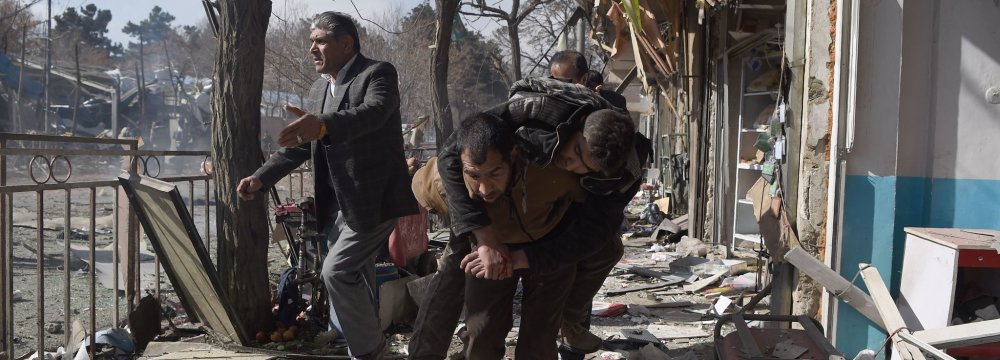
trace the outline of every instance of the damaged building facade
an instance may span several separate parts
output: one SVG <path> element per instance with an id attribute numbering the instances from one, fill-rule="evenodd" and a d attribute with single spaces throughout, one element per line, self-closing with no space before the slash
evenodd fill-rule
<path id="1" fill-rule="evenodd" d="M 772 261 L 773 310 L 811 316 L 822 321 L 837 348 L 847 355 L 880 347 L 887 333 L 808 277 L 782 261 L 784 251 L 797 246 L 848 279 L 858 279 L 858 263 L 876 265 L 909 324 L 933 327 L 918 310 L 919 299 L 908 298 L 904 258 L 919 255 L 907 247 L 918 228 L 1000 229 L 1000 219 L 995 214 L 1000 198 L 1000 175 L 990 163 L 1000 144 L 991 141 L 1000 120 L 1000 43 L 995 25 L 1000 19 L 1000 6 L 994 1 L 900 1 L 870 0 L 742 1 L 597 1 L 596 37 L 612 55 L 606 75 L 610 82 L 625 83 L 624 91 L 644 133 L 656 142 L 657 150 L 651 178 L 658 178 L 666 196 L 673 197 L 671 212 L 689 214 L 691 237 L 736 248 L 768 248 Z M 974 265 L 980 273 L 958 271 L 943 307 L 959 307 L 964 289 L 975 288 L 997 296 L 1000 288 L 975 282 L 1000 273 L 989 254 Z M 965 355 L 1000 356 L 994 346 Z M 601 20 L 621 30 L 600 34 Z"/>

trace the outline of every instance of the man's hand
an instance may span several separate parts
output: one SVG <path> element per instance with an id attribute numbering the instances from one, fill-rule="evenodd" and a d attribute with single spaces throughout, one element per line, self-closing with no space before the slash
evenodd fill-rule
<path id="1" fill-rule="evenodd" d="M 319 139 L 320 131 L 322 121 L 316 116 L 291 105 L 286 104 L 284 108 L 286 112 L 299 117 L 283 129 L 279 134 L 278 145 L 284 147 L 294 147 Z"/>
<path id="2" fill-rule="evenodd" d="M 414 176 L 416 172 L 420 169 L 422 165 L 420 161 L 420 160 L 415 157 L 411 157 L 406 159 L 406 162 L 409 176 Z"/>
<path id="3" fill-rule="evenodd" d="M 488 227 L 473 230 L 478 246 L 475 251 L 481 262 L 483 278 L 494 280 L 503 279 L 512 276 L 512 269 L 507 247 L 494 239 L 491 229 Z M 467 265 L 463 260 L 463 269 L 466 269 Z"/>
<path id="4" fill-rule="evenodd" d="M 241 199 L 246 200 L 253 200 L 255 197 L 255 193 L 259 191 L 262 188 L 263 184 L 256 176 L 250 176 L 245 178 L 240 181 L 237 187 L 237 194 Z"/>
<path id="5" fill-rule="evenodd" d="M 468 274 L 474 276 L 478 278 L 485 278 L 485 268 L 479 255 L 478 251 L 474 251 L 469 254 L 465 256 L 461 262 L 461 268 Z"/>
<path id="6" fill-rule="evenodd" d="M 477 278 L 485 278 L 486 276 L 485 267 L 478 251 L 475 251 L 465 256 L 461 262 L 461 266 L 466 273 Z M 525 253 L 521 250 L 520 250 L 510 252 L 510 268 L 513 270 L 525 269 L 529 267 Z M 507 275 L 513 275 L 511 273 Z M 502 278 L 507 278 L 508 276 Z"/>

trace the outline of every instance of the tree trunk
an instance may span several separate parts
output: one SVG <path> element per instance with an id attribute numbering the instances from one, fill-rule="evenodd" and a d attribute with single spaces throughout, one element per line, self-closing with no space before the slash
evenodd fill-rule
<path id="1" fill-rule="evenodd" d="M 433 80 L 432 93 L 432 111 L 435 123 L 436 145 L 440 149 L 451 134 L 454 128 L 447 87 L 448 79 L 449 57 L 452 31 L 455 17 L 459 6 L 459 0 L 436 0 L 437 24 L 435 38 L 435 46 L 432 52 L 433 59 L 431 64 L 430 75 Z"/>
<path id="2" fill-rule="evenodd" d="M 511 21 L 508 24 L 508 33 L 511 46 L 511 65 L 513 74 L 513 78 L 515 82 L 522 79 L 521 58 L 521 52 L 519 40 L 519 34 L 518 29 L 519 23 Z"/>
<path id="3" fill-rule="evenodd" d="M 234 309 L 241 319 L 241 324 L 249 335 L 271 324 L 270 290 L 268 280 L 267 255 L 269 238 L 266 214 L 266 196 L 259 196 L 253 201 L 241 201 L 236 194 L 236 186 L 241 179 L 252 174 L 261 163 L 258 136 L 260 132 L 260 108 L 262 93 L 265 52 L 265 36 L 271 11 L 271 0 L 220 0 L 220 24 L 213 97 L 212 151 L 217 198 L 218 270 L 222 284 Z"/>

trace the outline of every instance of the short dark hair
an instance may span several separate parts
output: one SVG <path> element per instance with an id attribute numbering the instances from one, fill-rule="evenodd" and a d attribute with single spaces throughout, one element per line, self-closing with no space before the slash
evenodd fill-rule
<path id="1" fill-rule="evenodd" d="M 605 175 L 618 175 L 627 163 L 629 152 L 634 151 L 635 126 L 629 116 L 618 111 L 607 109 L 602 109 L 594 112 L 587 116 L 583 128 L 583 135 L 586 140 L 592 159 L 602 170 Z"/>
<path id="2" fill-rule="evenodd" d="M 595 70 L 590 70 L 587 72 L 586 85 L 587 87 L 592 89 L 599 85 L 603 85 L 604 82 L 603 75 L 599 72 Z"/>
<path id="3" fill-rule="evenodd" d="M 574 78 L 578 78 L 582 75 L 588 72 L 589 68 L 585 56 L 580 52 L 572 50 L 563 50 L 554 54 L 550 62 L 550 68 L 556 64 L 571 65 L 575 70 L 575 74 Z"/>
<path id="4" fill-rule="evenodd" d="M 327 11 L 316 16 L 312 24 L 312 29 L 321 29 L 327 31 L 328 35 L 338 39 L 349 35 L 354 41 L 354 48 L 355 52 L 360 52 L 360 44 L 358 31 L 354 21 L 349 15 L 340 12 L 332 11 Z"/>
<path id="5" fill-rule="evenodd" d="M 498 151 L 506 162 L 510 162 L 510 155 L 514 145 L 514 135 L 509 125 L 495 116 L 487 113 L 477 113 L 464 118 L 456 132 L 456 143 L 461 153 L 468 151 L 473 163 L 479 165 L 486 161 L 488 153 L 493 150 Z"/>

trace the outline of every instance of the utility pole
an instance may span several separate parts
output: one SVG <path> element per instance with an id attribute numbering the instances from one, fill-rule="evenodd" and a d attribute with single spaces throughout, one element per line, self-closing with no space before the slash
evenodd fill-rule
<path id="1" fill-rule="evenodd" d="M 46 60 L 44 78 L 44 101 L 45 105 L 43 110 L 44 122 L 44 128 L 42 129 L 42 133 L 47 133 L 50 128 L 49 112 L 50 108 L 50 88 L 51 59 L 51 45 L 52 41 L 51 36 L 52 3 L 52 1 L 48 0 L 46 36 L 45 35 L 46 45 Z"/>

